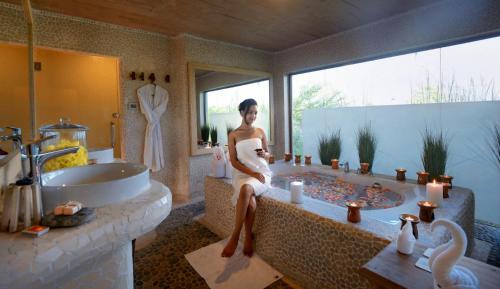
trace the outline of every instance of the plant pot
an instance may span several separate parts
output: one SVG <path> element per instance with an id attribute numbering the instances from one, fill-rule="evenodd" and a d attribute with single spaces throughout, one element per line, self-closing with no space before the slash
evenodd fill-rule
<path id="1" fill-rule="evenodd" d="M 292 160 L 292 154 L 290 153 L 285 153 L 284 158 L 285 162 L 288 162 Z"/>
<path id="2" fill-rule="evenodd" d="M 305 165 L 311 165 L 312 163 L 312 156 L 308 155 L 306 155 L 305 158 Z"/>

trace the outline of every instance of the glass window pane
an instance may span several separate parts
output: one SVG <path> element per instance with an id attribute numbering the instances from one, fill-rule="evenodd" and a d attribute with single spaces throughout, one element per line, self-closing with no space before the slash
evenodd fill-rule
<path id="1" fill-rule="evenodd" d="M 206 104 L 206 109 L 207 123 L 216 126 L 218 130 L 218 142 L 222 145 L 227 144 L 227 138 L 226 129 L 227 125 L 237 128 L 241 123 L 241 118 L 238 109 L 238 105 L 244 100 L 248 98 L 252 98 L 256 100 L 258 104 L 258 113 L 256 121 L 254 125 L 264 129 L 269 140 L 270 127 L 269 96 L 269 80 L 263 80 L 261 81 L 205 92 Z"/>

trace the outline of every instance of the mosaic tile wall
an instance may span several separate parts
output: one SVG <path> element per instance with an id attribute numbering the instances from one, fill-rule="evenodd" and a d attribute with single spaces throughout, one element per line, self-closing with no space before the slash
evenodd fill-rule
<path id="1" fill-rule="evenodd" d="M 390 241 L 350 225 L 336 222 L 271 198 L 263 197 L 258 199 L 258 207 L 254 230 L 256 238 L 255 248 L 258 255 L 281 272 L 292 279 L 304 288 L 370 288 L 369 282 L 357 273 L 357 269 L 368 261 L 387 245 Z M 228 183 L 212 178 L 206 178 L 205 191 L 206 216 L 203 224 L 220 236 L 227 237 L 232 231 L 234 219 L 234 209 L 231 204 L 232 186 Z"/>
<path id="2" fill-rule="evenodd" d="M 35 44 L 40 46 L 116 57 L 120 59 L 120 80 L 122 103 L 122 145 L 125 158 L 132 162 L 141 162 L 146 122 L 144 117 L 139 111 L 131 112 L 126 110 L 127 102 L 138 102 L 135 90 L 148 82 L 128 80 L 129 71 L 144 71 L 146 75 L 153 72 L 157 75 L 157 83 L 167 89 L 170 95 L 167 111 L 162 117 L 161 121 L 167 167 L 160 171 L 152 174 L 153 178 L 166 184 L 172 191 L 176 199 L 189 199 L 189 175 L 203 178 L 208 172 L 206 168 L 206 158 L 189 158 L 189 139 L 187 73 L 187 63 L 191 61 L 265 71 L 272 71 L 272 54 L 235 45 L 183 35 L 172 38 L 155 33 L 74 17 L 44 11 L 34 10 L 34 23 Z M 26 43 L 26 36 L 24 16 L 20 6 L 0 2 L 0 42 Z M 171 83 L 165 83 L 162 77 L 167 74 L 171 74 Z"/>

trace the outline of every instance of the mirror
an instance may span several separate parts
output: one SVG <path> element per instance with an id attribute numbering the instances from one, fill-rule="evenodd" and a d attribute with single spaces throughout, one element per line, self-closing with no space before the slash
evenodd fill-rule
<path id="1" fill-rule="evenodd" d="M 60 118 L 67 118 L 72 123 L 88 126 L 87 141 L 87 149 L 110 148 L 114 145 L 114 157 L 121 157 L 121 147 L 120 122 L 118 117 L 120 110 L 119 59 L 115 57 L 101 56 L 78 52 L 40 47 L 36 47 L 34 51 L 35 71 L 35 136 L 38 136 L 40 127 L 58 123 Z M 12 126 L 22 128 L 23 142 L 29 142 L 31 138 L 31 115 L 29 103 L 27 46 L 0 42 L 0 108 L 0 127 Z M 0 148 L 4 150 L 12 150 L 11 142 L 0 142 Z M 5 129 L 0 135 L 8 135 L 12 132 Z"/>
<path id="2" fill-rule="evenodd" d="M 190 115 L 191 141 L 191 155 L 199 155 L 211 153 L 214 146 L 223 146 L 227 144 L 228 129 L 236 128 L 242 123 L 238 108 L 240 102 L 248 98 L 254 98 L 258 104 L 258 115 L 255 125 L 264 129 L 269 140 L 269 144 L 273 144 L 273 139 L 272 95 L 271 90 L 272 84 L 271 73 L 197 63 L 188 63 L 189 85 Z M 217 131 L 216 142 L 212 140 L 214 130 Z"/>

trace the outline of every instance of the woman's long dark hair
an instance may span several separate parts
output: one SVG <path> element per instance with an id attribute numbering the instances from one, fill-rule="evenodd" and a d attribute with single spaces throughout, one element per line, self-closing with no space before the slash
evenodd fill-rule
<path id="1" fill-rule="evenodd" d="M 246 116 L 251 106 L 256 105 L 257 105 L 257 103 L 255 99 L 249 98 L 250 99 L 245 99 L 244 101 L 240 103 L 238 108 L 241 114 L 242 111 L 243 113 L 243 118 L 246 124 Z"/>

